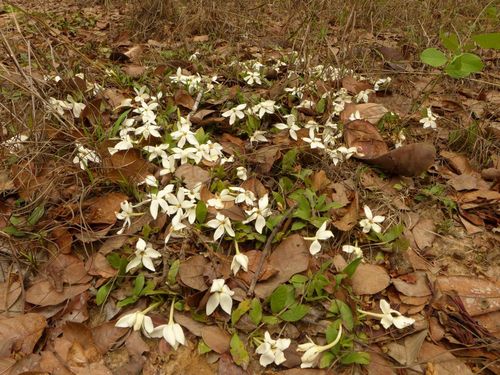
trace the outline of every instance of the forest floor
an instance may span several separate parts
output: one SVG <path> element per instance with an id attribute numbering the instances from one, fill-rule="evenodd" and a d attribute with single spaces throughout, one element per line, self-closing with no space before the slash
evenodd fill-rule
<path id="1" fill-rule="evenodd" d="M 150 0 L 140 2 L 59 0 L 0 3 L 0 146 L 0 374 L 275 374 L 500 374 L 500 298 L 500 89 L 498 33 L 490 48 L 483 49 L 475 35 L 498 31 L 500 9 L 488 2 L 446 1 L 436 10 L 432 2 L 356 1 L 341 5 L 322 0 L 273 2 Z M 430 46 L 444 50 L 448 59 L 466 52 L 479 55 L 481 71 L 457 77 L 452 69 L 468 69 L 473 63 L 434 68 L 421 62 L 420 53 Z"/>

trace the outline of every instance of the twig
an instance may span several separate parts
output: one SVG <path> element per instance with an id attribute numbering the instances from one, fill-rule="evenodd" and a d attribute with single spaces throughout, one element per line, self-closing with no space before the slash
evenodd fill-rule
<path id="1" fill-rule="evenodd" d="M 259 262 L 252 279 L 249 288 L 247 292 L 247 296 L 253 295 L 256 284 L 260 276 L 266 258 L 271 249 L 271 245 L 274 238 L 277 234 L 282 225 L 292 213 L 296 206 L 295 204 L 289 208 L 284 214 L 280 221 L 273 229 L 267 240 L 259 260 Z"/>

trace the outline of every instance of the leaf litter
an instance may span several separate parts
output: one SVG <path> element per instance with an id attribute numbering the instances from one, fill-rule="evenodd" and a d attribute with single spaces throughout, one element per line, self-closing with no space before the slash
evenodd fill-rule
<path id="1" fill-rule="evenodd" d="M 156 366 L 171 374 L 180 369 L 209 373 L 261 373 L 265 362 L 290 374 L 302 367 L 367 365 L 370 373 L 384 373 L 399 365 L 425 373 L 470 373 L 494 360 L 499 314 L 498 253 L 490 250 L 498 246 L 498 165 L 492 149 L 484 151 L 490 159 L 451 149 L 445 139 L 461 136 L 446 121 L 467 121 L 466 107 L 478 118 L 488 115 L 495 91 L 484 95 L 465 90 L 456 97 L 445 96 L 440 82 L 425 99 L 427 118 L 409 105 L 419 90 L 404 95 L 403 82 L 369 79 L 353 71 L 344 72 L 332 66 L 303 66 L 294 51 L 245 47 L 243 54 L 219 45 L 217 69 L 206 63 L 199 50 L 172 59 L 154 49 L 166 48 L 168 43 L 133 44 L 124 34 L 119 42 L 105 48 L 108 57 L 97 57 L 106 68 L 101 70 L 89 59 L 83 60 L 85 73 L 46 71 L 38 66 L 33 73 L 51 92 L 39 102 L 47 111 L 48 124 L 23 138 L 4 132 L 7 165 L 2 167 L 1 254 L 11 258 L 0 267 L 0 369 L 14 373 L 20 370 L 70 374 L 133 371 L 151 373 Z M 377 47 L 390 68 L 412 71 L 416 65 L 402 61 L 402 53 L 391 44 Z M 411 323 L 409 327 L 385 329 L 383 301 L 388 300 L 393 313 Z M 84 38 L 103 41 L 109 22 L 99 20 Z M 68 28 L 61 33 L 52 22 L 43 26 L 48 35 L 73 38 Z M 191 38 L 195 49 L 213 40 L 204 33 Z M 302 346 L 319 348 L 313 359 L 296 350 Z M 17 35 L 11 42 L 16 51 L 24 49 Z M 321 350 L 338 336 L 342 344 Z M 74 63 L 74 50 L 68 49 L 68 63 Z M 14 73 L 16 57 L 5 64 Z M 217 300 L 216 311 L 207 315 L 208 307 Z M 281 342 L 290 339 L 292 344 L 280 350 Z M 435 117 L 438 127 L 425 128 Z M 45 137 L 50 140 L 42 146 L 36 142 Z M 137 267 L 126 268 L 132 258 Z M 174 336 L 180 347 L 169 344 Z M 415 86 L 426 87 L 426 78 Z"/>

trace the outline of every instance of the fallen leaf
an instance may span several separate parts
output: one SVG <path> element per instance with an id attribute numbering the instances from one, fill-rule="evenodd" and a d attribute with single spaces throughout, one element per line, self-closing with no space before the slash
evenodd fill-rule
<path id="1" fill-rule="evenodd" d="M 198 110 L 194 115 L 190 117 L 190 119 L 193 124 L 197 124 L 202 121 L 205 117 L 211 114 L 216 112 L 215 110 L 207 109 L 200 109 L 202 110 Z"/>
<path id="2" fill-rule="evenodd" d="M 409 336 L 405 337 L 402 344 L 395 342 L 390 342 L 387 346 L 389 356 L 396 360 L 401 365 L 411 366 L 417 363 L 417 359 L 423 343 L 427 335 L 428 330 L 423 330 L 419 332 Z"/>
<path id="3" fill-rule="evenodd" d="M 490 334 L 494 336 L 498 339 L 500 339 L 500 311 L 493 312 L 473 317 L 480 325 L 488 330 Z"/>
<path id="4" fill-rule="evenodd" d="M 366 103 L 358 104 L 348 103 L 340 114 L 340 118 L 342 122 L 346 123 L 349 121 L 349 117 L 357 111 L 359 111 L 361 118 L 367 121 L 372 124 L 377 124 L 384 115 L 389 112 L 383 105 L 376 103 Z"/>
<path id="5" fill-rule="evenodd" d="M 99 252 L 92 255 L 87 261 L 85 265 L 87 272 L 91 275 L 95 275 L 100 276 L 104 278 L 112 278 L 117 274 L 118 270 L 117 270 L 111 266 L 104 255 Z"/>
<path id="6" fill-rule="evenodd" d="M 415 278 L 413 283 L 403 280 L 403 277 L 392 279 L 392 283 L 399 292 L 407 296 L 414 297 L 425 297 L 431 295 L 431 291 L 427 284 L 427 277 L 425 272 L 416 272 L 409 275 Z M 404 275 L 407 277 L 408 275 Z"/>
<path id="7" fill-rule="evenodd" d="M 269 257 L 269 262 L 270 266 L 279 271 L 276 275 L 265 281 L 257 283 L 254 294 L 260 298 L 266 298 L 281 284 L 288 281 L 295 274 L 303 272 L 308 269 L 310 255 L 309 252 L 309 248 L 302 236 L 295 234 L 283 240 L 274 250 Z"/>
<path id="8" fill-rule="evenodd" d="M 46 267 L 45 273 L 46 273 L 48 277 L 54 280 L 58 278 L 57 282 L 71 284 L 80 284 L 89 282 L 92 278 L 88 275 L 83 262 L 78 258 L 76 256 L 64 254 L 60 254 L 50 260 Z"/>
<path id="9" fill-rule="evenodd" d="M 10 282 L 6 282 L 0 283 L 0 312 L 9 311 L 9 309 L 18 299 L 22 293 L 22 287 L 20 281 L 14 281 Z"/>
<path id="10" fill-rule="evenodd" d="M 175 174 L 176 177 L 182 179 L 184 183 L 188 189 L 192 189 L 201 183 L 203 184 L 210 180 L 210 173 L 204 169 L 190 164 L 184 164 L 176 169 Z"/>
<path id="11" fill-rule="evenodd" d="M 48 280 L 40 280 L 32 284 L 30 288 L 26 292 L 26 302 L 36 305 L 43 306 L 50 306 L 57 305 L 89 289 L 90 284 L 69 285 L 64 286 L 62 291 L 58 292 Z"/>
<path id="12" fill-rule="evenodd" d="M 182 262 L 179 267 L 179 272 L 178 274 L 182 283 L 189 287 L 200 291 L 204 291 L 208 289 L 208 287 L 205 281 L 204 274 L 209 262 L 206 258 L 201 255 L 196 255 Z"/>
<path id="13" fill-rule="evenodd" d="M 352 229 L 358 222 L 359 202 L 357 191 L 353 200 L 347 208 L 341 219 L 332 222 L 333 226 L 342 231 L 348 231 Z"/>
<path id="14" fill-rule="evenodd" d="M 500 310 L 500 286 L 499 282 L 495 282 L 484 279 L 480 279 L 476 277 L 458 276 L 438 276 L 435 283 L 435 288 L 444 294 L 453 293 L 457 293 L 461 299 L 466 310 L 469 315 L 475 316 Z"/>
<path id="15" fill-rule="evenodd" d="M 356 295 L 373 295 L 385 289 L 390 283 L 390 278 L 387 272 L 383 267 L 376 265 L 361 263 L 356 270 L 351 279 L 352 283 L 353 291 Z"/>
<path id="16" fill-rule="evenodd" d="M 443 375 L 471 375 L 474 373 L 463 362 L 454 356 L 445 348 L 428 342 L 424 342 L 421 347 L 418 357 L 418 360 L 424 363 L 432 363 L 434 370 L 434 374 Z M 429 364 L 426 366 L 429 370 Z"/>
<path id="17" fill-rule="evenodd" d="M 153 169 L 153 165 L 142 158 L 139 150 L 133 149 L 132 150 L 120 151 L 112 155 L 107 155 L 102 158 L 103 170 L 106 177 L 113 182 L 120 182 L 129 181 L 133 183 L 138 183 L 143 181 L 146 176 L 150 175 Z"/>
<path id="18" fill-rule="evenodd" d="M 483 179 L 476 175 L 466 174 L 457 175 L 452 177 L 446 182 L 450 185 L 457 191 L 472 190 L 485 190 L 489 189 L 489 185 Z"/>
<path id="19" fill-rule="evenodd" d="M 468 158 L 465 155 L 445 150 L 440 152 L 440 156 L 444 158 L 457 173 L 462 174 L 473 174 L 478 172 L 470 165 Z"/>
<path id="20" fill-rule="evenodd" d="M 207 326 L 206 325 L 193 319 L 189 314 L 176 311 L 174 313 L 174 318 L 175 322 L 179 324 L 190 331 L 190 332 L 196 336 L 201 337 L 202 331 L 202 329 Z"/>
<path id="21" fill-rule="evenodd" d="M 270 172 L 275 161 L 277 161 L 281 156 L 280 147 L 275 145 L 265 146 L 259 149 L 252 154 L 248 154 L 249 160 L 257 164 L 256 169 L 259 173 L 266 174 Z"/>
<path id="22" fill-rule="evenodd" d="M 180 89 L 175 92 L 174 99 L 175 104 L 191 110 L 194 107 L 195 101 L 188 92 L 182 89 Z"/>
<path id="23" fill-rule="evenodd" d="M 435 232 L 435 225 L 432 219 L 419 218 L 418 222 L 415 225 L 411 230 L 413 238 L 419 250 L 423 250 L 428 247 L 430 247 L 434 241 L 436 235 Z"/>
<path id="24" fill-rule="evenodd" d="M 91 329 L 93 339 L 96 346 L 102 355 L 106 353 L 113 348 L 116 343 L 128 333 L 128 331 L 121 328 L 115 326 L 115 322 L 106 322 Z"/>
<path id="25" fill-rule="evenodd" d="M 116 108 L 120 106 L 128 97 L 124 95 L 124 94 L 121 90 L 114 88 L 106 88 L 102 94 L 104 97 L 108 102 L 112 108 Z"/>
<path id="26" fill-rule="evenodd" d="M 360 81 L 355 78 L 351 76 L 347 76 L 343 78 L 341 83 L 343 88 L 345 88 L 351 95 L 355 95 L 362 91 L 369 89 L 373 89 L 373 85 L 366 81 Z"/>
<path id="27" fill-rule="evenodd" d="M 252 278 L 253 278 L 261 257 L 262 255 L 262 251 L 256 250 L 251 250 L 244 253 L 249 259 L 248 269 L 248 273 L 242 270 L 238 273 L 237 277 L 241 279 L 248 285 L 251 283 Z M 272 267 L 269 263 L 269 259 L 265 259 L 258 281 L 264 281 L 275 275 L 279 271 Z"/>
<path id="28" fill-rule="evenodd" d="M 8 357 L 15 353 L 26 354 L 31 354 L 37 342 L 41 336 L 47 324 L 46 320 L 42 315 L 34 313 L 26 313 L 26 314 L 10 318 L 0 320 L 0 357 Z"/>
<path id="29" fill-rule="evenodd" d="M 226 332 L 217 326 L 205 326 L 201 331 L 201 336 L 203 340 L 207 345 L 211 349 L 215 352 L 221 354 L 229 351 L 230 346 L 230 342 L 231 336 Z"/>
<path id="30" fill-rule="evenodd" d="M 131 64 L 127 65 L 121 67 L 122 71 L 127 75 L 132 78 L 138 78 L 142 76 L 146 69 L 144 66 L 134 64 Z"/>
<path id="31" fill-rule="evenodd" d="M 120 207 L 120 203 L 128 199 L 127 195 L 117 192 L 112 192 L 89 199 L 83 202 L 83 215 L 87 224 L 113 224 L 117 222 L 116 213 L 121 211 Z"/>
<path id="32" fill-rule="evenodd" d="M 267 194 L 268 194 L 268 192 L 264 185 L 263 185 L 261 181 L 254 177 L 251 177 L 242 183 L 240 187 L 250 191 L 254 193 L 257 198 L 260 198 Z"/>

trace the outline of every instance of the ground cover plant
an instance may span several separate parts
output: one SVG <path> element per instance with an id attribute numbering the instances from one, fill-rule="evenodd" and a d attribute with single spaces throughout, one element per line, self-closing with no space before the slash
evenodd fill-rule
<path id="1" fill-rule="evenodd" d="M 0 177 L 0 368 L 2 373 L 108 374 L 115 373 L 291 373 L 497 373 L 499 348 L 498 211 L 500 196 L 498 42 L 498 8 L 491 2 L 459 6 L 452 1 L 440 4 L 438 25 L 431 2 L 410 2 L 402 13 L 389 2 L 359 1 L 346 5 L 317 0 L 254 3 L 150 0 L 141 3 L 110 1 L 87 4 L 68 0 L 25 4 L 21 1 L 1 5 L 2 44 L 0 105 L 2 166 Z"/>

